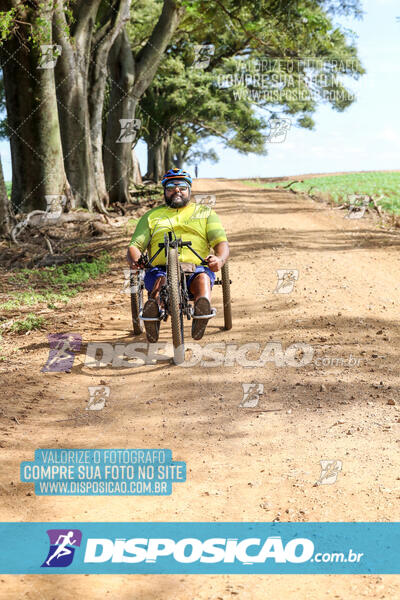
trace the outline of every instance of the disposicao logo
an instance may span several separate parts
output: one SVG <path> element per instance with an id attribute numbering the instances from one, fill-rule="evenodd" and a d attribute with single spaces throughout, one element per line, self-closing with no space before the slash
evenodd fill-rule
<path id="1" fill-rule="evenodd" d="M 112 560 L 113 563 L 156 563 L 159 557 L 171 557 L 175 562 L 188 564 L 196 562 L 205 563 L 234 563 L 236 560 L 245 564 L 264 563 L 269 557 L 277 563 L 305 563 L 312 557 L 314 550 L 314 545 L 311 540 L 304 538 L 296 538 L 291 540 L 284 546 L 279 536 L 271 536 L 264 541 L 260 538 L 235 539 L 223 538 L 211 538 L 203 541 L 196 538 L 185 538 L 178 541 L 166 538 L 101 539 L 89 538 L 87 542 L 84 563 L 104 563 Z M 257 553 L 247 554 L 249 547 L 254 547 Z"/>
<path id="2" fill-rule="evenodd" d="M 75 529 L 52 529 L 47 531 L 48 537 L 49 535 L 50 546 L 48 554 L 44 562 L 40 567 L 68 567 L 72 562 L 74 557 L 75 549 L 81 545 L 82 535 L 82 531 Z"/>

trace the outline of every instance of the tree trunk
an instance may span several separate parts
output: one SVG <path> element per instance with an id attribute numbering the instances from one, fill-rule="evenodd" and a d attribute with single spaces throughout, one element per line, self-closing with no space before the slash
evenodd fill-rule
<path id="1" fill-rule="evenodd" d="M 174 158 L 174 163 L 176 167 L 182 169 L 183 167 L 183 153 L 179 152 L 176 152 Z"/>
<path id="2" fill-rule="evenodd" d="M 168 136 L 165 140 L 165 154 L 164 164 L 165 172 L 174 167 L 174 165 L 172 147 L 170 136 Z"/>
<path id="3" fill-rule="evenodd" d="M 150 142 L 146 140 L 147 144 L 147 171 L 145 177 L 145 179 L 153 180 L 154 182 L 155 162 L 155 156 L 154 147 Z"/>
<path id="4" fill-rule="evenodd" d="M 166 172 L 165 167 L 165 147 L 164 140 L 160 139 L 155 147 L 155 162 L 154 179 L 157 183 L 161 180 L 164 173 Z"/>
<path id="5" fill-rule="evenodd" d="M 11 229 L 10 208 L 10 203 L 8 198 L 6 186 L 2 167 L 1 156 L 0 157 L 0 235 L 9 234 Z"/>
<path id="6" fill-rule="evenodd" d="M 110 107 L 108 115 L 103 151 L 107 188 L 111 203 L 116 202 L 125 202 L 130 200 L 129 189 L 129 181 L 132 169 L 132 142 L 123 140 L 120 119 L 134 119 L 137 101 L 132 94 L 133 83 L 135 76 L 135 65 L 127 33 L 123 30 L 116 39 L 109 55 L 109 66 L 112 83 L 110 98 Z"/>
<path id="7" fill-rule="evenodd" d="M 105 91 L 107 82 L 107 63 L 110 50 L 115 40 L 129 17 L 131 0 L 114 0 L 113 5 L 107 2 L 103 2 L 99 11 L 98 20 L 100 25 L 93 37 L 92 44 L 92 58 L 89 68 L 89 87 L 88 94 L 90 125 L 95 179 L 100 202 L 107 207 L 109 198 L 106 185 L 103 161 L 103 130 L 102 121 Z"/>
<path id="8" fill-rule="evenodd" d="M 165 143 L 164 139 L 159 137 L 155 142 L 148 141 L 147 149 L 148 163 L 146 178 L 154 181 L 159 182 L 166 171 L 165 162 Z"/>
<path id="9" fill-rule="evenodd" d="M 142 179 L 139 160 L 138 159 L 135 151 L 133 148 L 132 153 L 132 169 L 131 182 L 134 184 L 142 184 Z"/>
<path id="10" fill-rule="evenodd" d="M 58 108 L 65 167 L 67 175 L 77 201 L 78 206 L 86 206 L 90 211 L 95 207 L 102 209 L 101 198 L 97 191 L 90 131 L 90 123 L 88 105 L 88 74 L 92 34 L 95 23 L 97 13 L 101 0 L 78 0 L 74 8 L 76 16 L 76 21 L 71 29 L 71 34 L 69 38 L 66 32 L 67 23 L 65 18 L 63 0 L 56 0 L 56 6 L 54 24 L 54 33 L 56 41 L 62 48 L 62 53 L 57 62 L 55 73 L 57 86 Z"/>
<path id="11" fill-rule="evenodd" d="M 3 72 L 12 161 L 12 205 L 26 211 L 46 209 L 46 195 L 63 194 L 70 196 L 70 190 L 65 173 L 62 156 L 62 150 L 57 112 L 57 107 L 53 68 L 40 68 L 42 57 L 40 47 L 32 45 L 28 40 L 31 30 L 30 26 L 20 25 L 18 29 L 18 37 L 14 35 L 2 45 L 0 59 Z M 21 17 L 23 21 L 31 23 L 34 32 L 39 18 L 51 23 L 53 9 L 51 0 L 47 0 L 34 12 L 26 9 Z M 51 31 L 45 43 L 52 45 Z"/>
<path id="12" fill-rule="evenodd" d="M 111 202 L 129 200 L 128 183 L 132 165 L 132 158 L 131 147 L 129 143 L 116 143 L 120 133 L 120 119 L 134 119 L 137 104 L 152 81 L 166 49 L 185 11 L 183 7 L 177 5 L 175 0 L 164 0 L 162 12 L 149 40 L 138 54 L 135 63 L 127 36 L 124 31 L 119 35 L 110 53 L 109 66 L 114 83 L 111 98 L 111 108 L 108 119 L 104 151 L 104 161 L 107 186 Z M 161 159 L 157 158 L 155 168 L 157 174 L 162 171 Z"/>

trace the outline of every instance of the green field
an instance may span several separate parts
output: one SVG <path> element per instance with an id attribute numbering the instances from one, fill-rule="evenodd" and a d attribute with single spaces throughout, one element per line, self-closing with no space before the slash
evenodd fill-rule
<path id="1" fill-rule="evenodd" d="M 326 176 L 319 176 L 307 178 L 304 182 L 295 183 L 290 187 L 295 191 L 307 193 L 313 185 L 312 194 L 319 192 L 328 193 L 335 202 L 347 201 L 348 194 L 366 194 L 372 196 L 385 196 L 378 204 L 386 211 L 393 214 L 400 214 L 400 172 L 369 172 L 367 173 L 354 173 Z M 245 183 L 253 186 L 269 188 L 273 188 L 286 186 L 290 183 L 289 179 L 281 182 L 265 183 L 257 183 L 254 181 L 246 181 Z"/>

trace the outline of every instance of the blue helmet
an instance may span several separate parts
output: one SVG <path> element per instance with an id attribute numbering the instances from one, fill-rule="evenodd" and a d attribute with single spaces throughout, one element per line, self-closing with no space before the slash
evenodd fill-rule
<path id="1" fill-rule="evenodd" d="M 161 182 L 164 187 L 169 181 L 177 180 L 178 179 L 186 181 L 191 187 L 192 183 L 192 179 L 190 175 L 185 171 L 181 169 L 175 168 L 174 169 L 170 169 L 163 177 Z"/>

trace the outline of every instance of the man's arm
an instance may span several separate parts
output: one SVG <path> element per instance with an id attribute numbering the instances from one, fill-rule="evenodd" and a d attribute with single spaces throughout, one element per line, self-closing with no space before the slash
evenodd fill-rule
<path id="1" fill-rule="evenodd" d="M 147 217 L 147 213 L 140 218 L 133 235 L 127 252 L 127 260 L 130 266 L 134 271 L 140 268 L 136 263 L 147 246 L 150 240 L 150 231 Z"/>
<path id="2" fill-rule="evenodd" d="M 208 267 L 213 271 L 216 272 L 221 269 L 227 260 L 229 256 L 229 244 L 225 241 L 221 241 L 213 247 L 215 255 L 207 255 L 206 259 L 208 263 Z"/>
<path id="3" fill-rule="evenodd" d="M 206 229 L 208 245 L 213 248 L 215 255 L 208 255 L 206 258 L 209 267 L 212 271 L 216 272 L 222 268 L 229 256 L 229 247 L 224 229 L 217 214 L 214 210 L 210 210 L 210 213 L 207 219 L 207 225 Z"/>
<path id="4" fill-rule="evenodd" d="M 140 267 L 136 264 L 140 257 L 142 253 L 141 252 L 136 246 L 129 246 L 128 248 L 127 255 L 127 259 L 130 267 L 134 270 L 138 270 Z"/>

